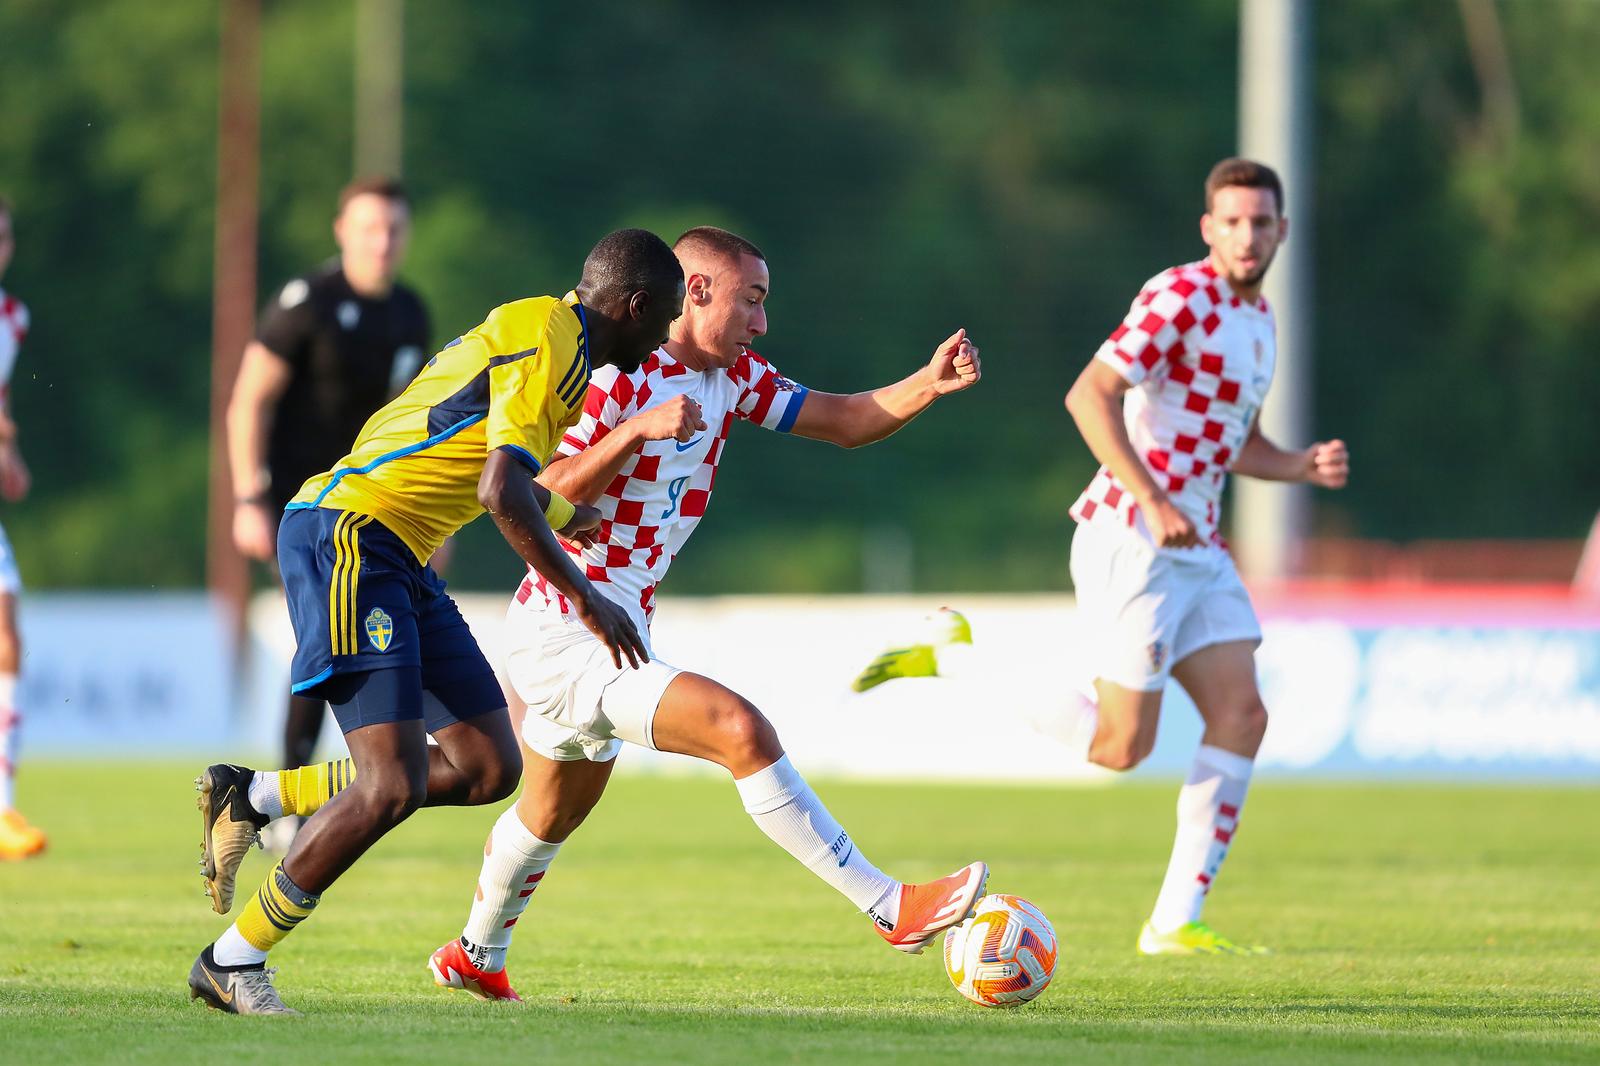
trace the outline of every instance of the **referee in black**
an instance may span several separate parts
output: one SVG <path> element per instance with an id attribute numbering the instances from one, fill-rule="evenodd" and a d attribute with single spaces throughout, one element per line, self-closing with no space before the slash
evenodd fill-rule
<path id="1" fill-rule="evenodd" d="M 369 416 L 408 385 L 431 349 L 429 319 L 418 295 L 395 280 L 411 231 L 409 203 L 401 183 L 388 178 L 356 179 L 341 191 L 333 226 L 339 257 L 285 284 L 262 312 L 255 339 L 246 347 L 227 413 L 228 458 L 236 496 L 232 533 L 238 550 L 249 558 L 275 562 L 277 525 L 285 506 L 309 477 L 328 470 L 347 453 Z M 313 757 L 324 715 L 323 702 L 290 695 L 285 725 L 285 767 L 305 766 Z M 283 819 L 291 837 L 297 820 Z M 274 840 L 275 849 L 287 847 L 288 838 Z"/>

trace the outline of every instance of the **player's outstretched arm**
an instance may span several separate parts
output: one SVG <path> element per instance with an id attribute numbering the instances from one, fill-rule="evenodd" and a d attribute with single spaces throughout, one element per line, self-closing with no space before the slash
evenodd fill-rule
<path id="1" fill-rule="evenodd" d="M 1258 479 L 1307 483 L 1330 489 L 1342 489 L 1348 481 L 1349 469 L 1348 449 L 1342 440 L 1317 442 L 1302 450 L 1284 450 L 1263 435 L 1256 420 L 1232 468 L 1233 473 Z"/>
<path id="2" fill-rule="evenodd" d="M 791 430 L 794 434 L 851 448 L 877 442 L 893 434 L 942 396 L 968 389 L 982 377 L 979 351 L 962 328 L 938 346 L 928 364 L 901 381 L 878 389 L 852 394 L 809 393 Z"/>
<path id="3" fill-rule="evenodd" d="M 1157 484 L 1139 457 L 1128 435 L 1123 418 L 1123 397 L 1131 386 L 1115 369 L 1100 359 L 1092 359 L 1066 394 L 1065 405 L 1091 452 L 1133 495 L 1155 542 L 1161 547 L 1192 547 L 1200 542 L 1194 525 Z"/>
<path id="4" fill-rule="evenodd" d="M 625 659 L 635 668 L 649 658 L 639 634 L 623 610 L 597 592 L 556 541 L 545 514 L 551 500 L 549 490 L 533 481 L 526 466 L 503 449 L 491 452 L 479 481 L 478 497 L 516 553 L 557 588 L 576 607 L 581 622 L 610 647 L 614 662 L 619 668 Z M 571 520 L 561 522 L 564 532 L 581 532 Z M 593 523 L 593 509 L 584 508 L 591 513 L 582 520 Z"/>
<path id="5" fill-rule="evenodd" d="M 687 395 L 680 394 L 619 424 L 596 443 L 573 455 L 552 460 L 539 475 L 538 482 L 575 503 L 594 504 L 616 477 L 630 456 L 646 441 L 672 439 L 685 443 L 706 428 L 699 404 Z"/>

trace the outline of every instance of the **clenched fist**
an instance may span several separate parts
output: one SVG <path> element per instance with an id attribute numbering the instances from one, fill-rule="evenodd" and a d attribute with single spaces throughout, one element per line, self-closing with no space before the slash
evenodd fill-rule
<path id="1" fill-rule="evenodd" d="M 1340 489 L 1346 485 L 1349 475 L 1349 455 L 1347 447 L 1342 440 L 1313 443 L 1305 452 L 1307 469 L 1304 480 L 1320 487 L 1331 489 Z"/>
<path id="2" fill-rule="evenodd" d="M 689 441 L 697 433 L 708 428 L 703 420 L 700 405 L 687 395 L 681 394 L 644 412 L 634 419 L 646 440 L 658 440 L 675 439 L 681 442 Z"/>

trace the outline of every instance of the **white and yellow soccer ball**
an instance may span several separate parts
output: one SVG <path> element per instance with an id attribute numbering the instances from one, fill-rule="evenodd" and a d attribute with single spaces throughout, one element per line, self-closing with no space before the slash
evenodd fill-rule
<path id="1" fill-rule="evenodd" d="M 1035 905 L 1019 897 L 1006 894 L 989 894 L 978 900 L 972 917 L 948 930 L 943 944 L 946 971 L 959 993 L 976 1004 L 993 1007 L 1017 1006 L 1035 999 L 1050 984 L 1056 965 L 1059 944 L 1051 923 Z"/>

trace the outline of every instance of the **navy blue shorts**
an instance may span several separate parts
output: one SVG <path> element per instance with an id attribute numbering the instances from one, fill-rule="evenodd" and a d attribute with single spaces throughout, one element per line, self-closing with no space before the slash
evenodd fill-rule
<path id="1" fill-rule="evenodd" d="M 344 732 L 374 723 L 424 719 L 429 732 L 506 706 L 495 675 L 437 574 L 418 560 L 397 536 L 371 516 L 317 507 L 287 509 L 279 528 L 278 557 L 297 645 L 290 673 L 293 692 L 330 702 Z M 382 671 L 381 683 L 370 683 Z"/>

